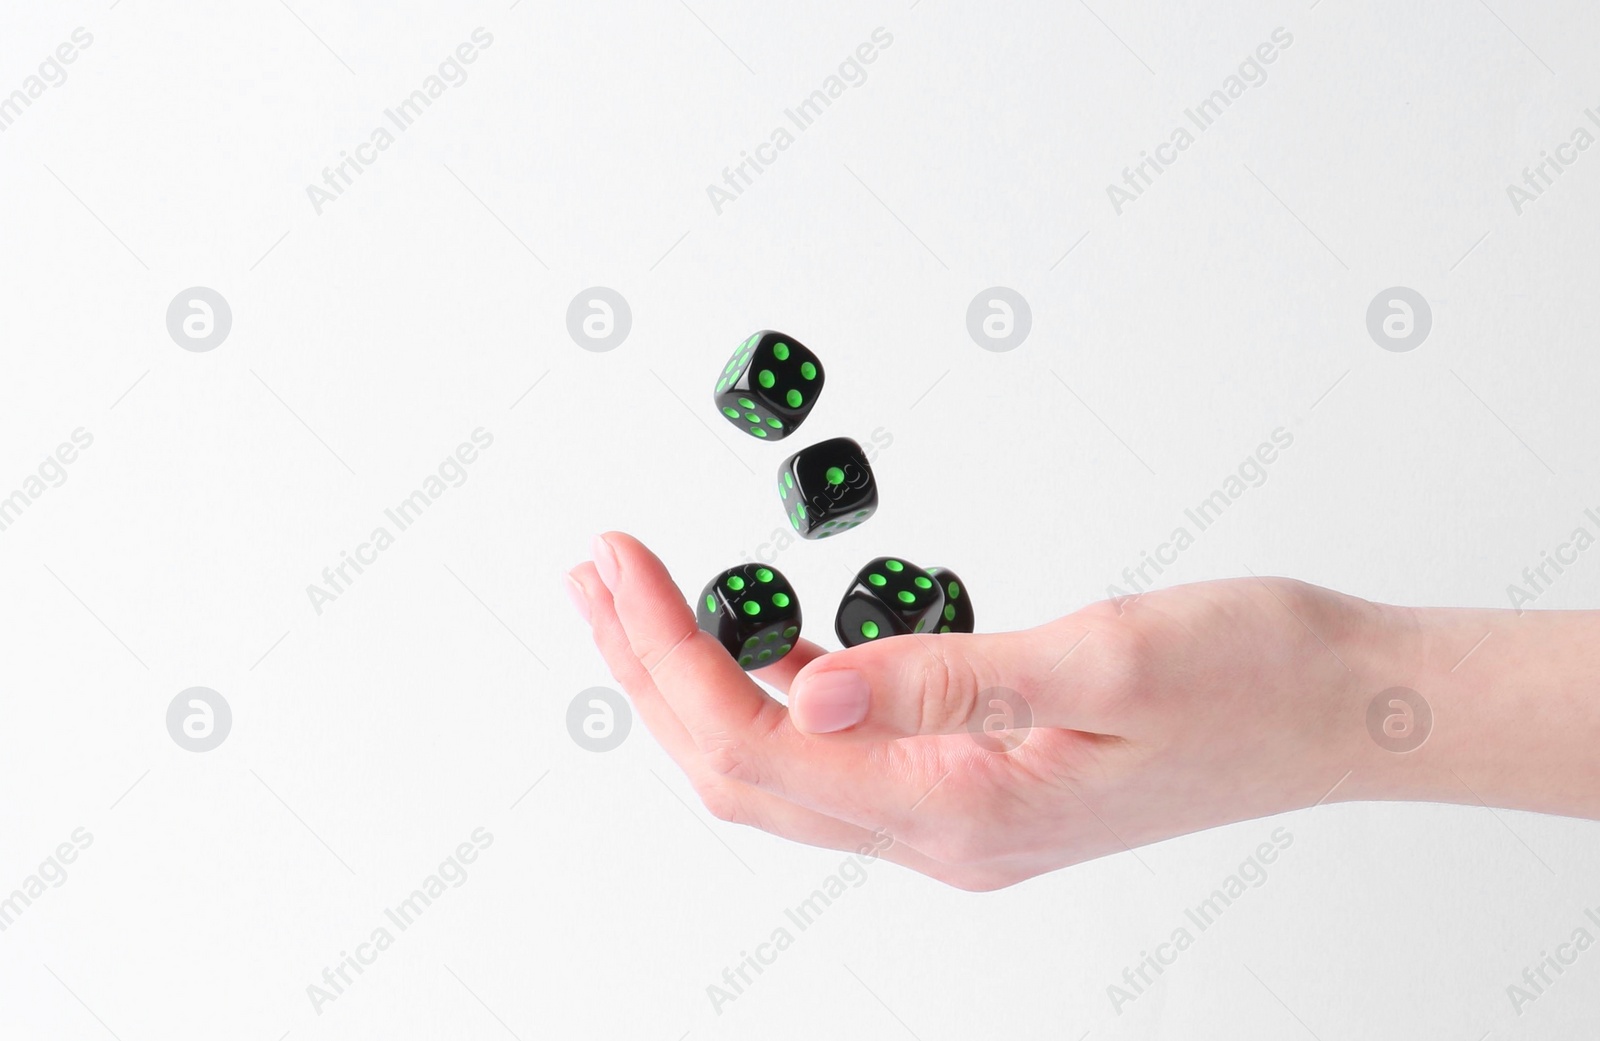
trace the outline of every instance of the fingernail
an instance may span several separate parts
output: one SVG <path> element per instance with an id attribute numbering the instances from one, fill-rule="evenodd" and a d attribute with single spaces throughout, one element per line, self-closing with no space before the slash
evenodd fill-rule
<path id="1" fill-rule="evenodd" d="M 591 543 L 591 552 L 596 569 L 607 588 L 615 591 L 619 575 L 619 566 L 615 552 L 603 536 L 595 535 Z"/>
<path id="2" fill-rule="evenodd" d="M 853 670 L 837 670 L 825 672 L 805 680 L 795 695 L 792 710 L 795 724 L 801 730 L 813 733 L 828 733 L 842 730 L 860 723 L 867 715 L 870 703 L 870 689 L 864 674 Z"/>
<path id="3" fill-rule="evenodd" d="M 564 584 L 568 595 L 578 613 L 586 623 L 590 621 L 591 612 L 587 597 L 580 583 L 569 573 L 564 576 Z"/>

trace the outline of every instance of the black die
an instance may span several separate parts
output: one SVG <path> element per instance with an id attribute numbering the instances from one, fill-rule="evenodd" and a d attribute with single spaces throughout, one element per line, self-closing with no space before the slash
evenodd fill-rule
<path id="1" fill-rule="evenodd" d="M 891 636 L 931 632 L 940 621 L 945 604 L 943 590 L 929 573 L 899 558 L 880 557 L 871 561 L 860 571 L 840 604 L 835 621 L 835 633 L 844 646 L 851 647 Z"/>
<path id="2" fill-rule="evenodd" d="M 965 585 L 954 572 L 946 568 L 929 568 L 929 574 L 944 594 L 945 602 L 935 631 L 942 633 L 975 633 L 975 616 L 969 593 Z"/>
<path id="3" fill-rule="evenodd" d="M 791 584 L 776 570 L 760 564 L 746 564 L 730 568 L 720 574 L 705 587 L 696 606 L 697 625 L 700 629 L 713 635 L 745 670 L 764 668 L 777 662 L 792 650 L 798 638 L 802 621 L 800 605 Z"/>
<path id="4" fill-rule="evenodd" d="M 752 436 L 763 440 L 780 440 L 796 430 L 811 411 L 823 387 L 826 375 L 817 356 L 795 339 L 780 332 L 765 330 L 755 333 L 738 347 L 722 372 L 715 390 L 715 404 L 729 421 Z"/>
<path id="5" fill-rule="evenodd" d="M 807 539 L 827 538 L 858 526 L 878 508 L 878 492 L 874 476 L 861 446 L 852 439 L 840 437 L 821 442 L 804 449 L 787 459 L 779 471 L 778 490 L 792 527 Z"/>

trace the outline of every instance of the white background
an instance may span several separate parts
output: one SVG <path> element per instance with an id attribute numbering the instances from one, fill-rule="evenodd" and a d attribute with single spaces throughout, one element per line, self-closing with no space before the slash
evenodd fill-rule
<path id="1" fill-rule="evenodd" d="M 784 448 L 745 439 L 710 408 L 710 388 L 732 347 L 757 327 L 786 329 L 822 354 L 830 382 L 801 439 L 888 432 L 876 464 L 885 506 L 860 532 L 779 555 L 822 639 L 846 576 L 878 552 L 960 570 L 987 630 L 1031 626 L 1097 598 L 1280 425 L 1296 442 L 1161 581 L 1275 572 L 1394 602 L 1491 606 L 1596 506 L 1599 149 L 1518 216 L 1504 189 L 1600 106 L 1600 15 L 1582 2 L 1172 2 L 749 4 L 700 0 L 605 5 L 126 1 L 8 5 L 0 32 L 0 94 L 14 89 L 80 25 L 94 42 L 0 137 L 0 495 L 10 494 L 79 426 L 95 441 L 1 538 L 0 896 L 20 884 L 78 826 L 93 844 L 0 938 L 0 1036 L 23 1038 L 970 1038 L 1572 1038 L 1600 1012 L 1600 947 L 1518 1017 L 1505 988 L 1600 906 L 1596 825 L 1467 807 L 1344 805 L 1177 839 L 980 897 L 878 864 L 719 1016 L 705 992 L 843 859 L 714 821 L 642 727 L 608 754 L 578 748 L 564 722 L 576 693 L 611 681 L 557 585 L 597 529 L 638 532 L 690 587 L 765 543 L 784 521 L 770 484 Z M 1144 996 L 1117 1014 L 1106 990 L 1280 824 L 1294 845 Z M 479 826 L 495 837 L 469 874 L 319 1015 L 305 990 Z M 1281 25 L 1295 40 L 1249 92 L 1119 217 L 1104 191 Z M 454 487 L 319 616 L 305 593 L 479 426 L 495 440 Z M 455 85 L 319 216 L 305 191 L 481 25 L 494 39 Z M 741 197 L 716 213 L 705 190 L 882 25 L 894 43 Z M 166 331 L 167 304 L 191 285 L 217 289 L 234 312 L 229 338 L 209 354 L 181 350 Z M 965 329 L 968 302 L 995 284 L 1027 297 L 1032 335 L 1009 354 L 980 350 Z M 1366 332 L 1368 302 L 1398 284 L 1431 302 L 1433 333 L 1412 353 L 1383 351 Z M 233 732 L 210 753 L 180 749 L 164 720 L 176 692 L 211 686 L 232 705 Z M 610 353 L 583 351 L 567 332 L 568 302 L 595 284 L 627 297 L 632 333 Z M 1572 566 L 1537 607 L 1595 607 L 1600 557 Z"/>

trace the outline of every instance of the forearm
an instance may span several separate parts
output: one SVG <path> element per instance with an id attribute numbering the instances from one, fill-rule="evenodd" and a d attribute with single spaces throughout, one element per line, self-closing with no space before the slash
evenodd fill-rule
<path id="1" fill-rule="evenodd" d="M 1390 751 L 1370 735 L 1349 779 L 1333 794 L 1333 799 L 1400 799 L 1476 804 L 1600 819 L 1600 612 L 1511 611 L 1385 608 L 1378 609 L 1377 651 L 1362 667 L 1370 688 L 1355 707 L 1364 728 L 1369 701 L 1395 686 L 1417 692 L 1432 710 L 1431 728 L 1421 745 L 1407 752 Z M 1403 729 L 1405 706 L 1389 707 L 1385 701 L 1383 712 L 1398 713 L 1395 729 Z"/>

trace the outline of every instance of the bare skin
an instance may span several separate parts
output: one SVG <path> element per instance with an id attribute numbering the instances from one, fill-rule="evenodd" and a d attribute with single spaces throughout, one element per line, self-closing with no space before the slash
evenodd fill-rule
<path id="1" fill-rule="evenodd" d="M 713 815 L 817 846 L 846 850 L 878 849 L 883 857 L 964 890 L 992 890 L 1095 857 L 1219 825 L 1337 801 L 1410 800 L 1479 804 L 1600 820 L 1600 613 L 1416 609 L 1377 604 L 1291 580 L 1250 578 L 1193 584 L 1092 606 L 1027 631 L 989 635 L 903 636 L 829 654 L 805 640 L 778 664 L 753 674 L 788 697 L 788 707 L 767 694 L 696 621 L 661 562 L 630 535 L 612 532 L 595 539 L 594 560 L 571 571 L 568 587 L 603 656 L 654 736 L 678 762 Z M 1397 686 L 1419 692 L 1432 712 L 1421 746 L 1401 753 L 1381 747 L 1369 729 L 1369 705 Z M 1384 696 L 1381 716 L 1404 720 L 1405 707 Z"/>

